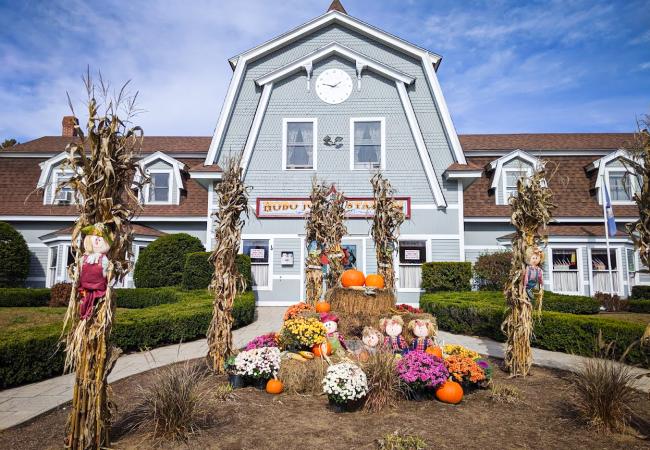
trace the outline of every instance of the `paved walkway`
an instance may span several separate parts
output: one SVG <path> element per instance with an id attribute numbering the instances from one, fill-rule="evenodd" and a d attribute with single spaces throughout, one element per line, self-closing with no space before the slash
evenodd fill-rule
<path id="1" fill-rule="evenodd" d="M 37 383 L 6 390 L 0 392 L 0 430 L 22 423 L 70 400 L 72 395 L 73 376 L 69 374 Z M 150 351 L 125 355 L 120 358 L 109 377 L 109 383 L 126 377 L 175 362 L 202 357 L 207 354 L 206 339 L 158 348 Z M 241 347 L 256 336 L 277 330 L 281 327 L 284 307 L 268 307 L 258 309 L 258 317 L 254 323 L 233 332 L 235 347 Z M 445 343 L 459 344 L 483 354 L 499 358 L 503 358 L 503 344 L 489 339 L 439 332 L 439 339 Z M 539 366 L 572 371 L 588 358 L 533 348 L 534 363 Z M 636 388 L 645 392 L 650 392 L 650 376 L 637 379 Z M 635 368 L 634 371 L 640 375 L 648 372 Z"/>

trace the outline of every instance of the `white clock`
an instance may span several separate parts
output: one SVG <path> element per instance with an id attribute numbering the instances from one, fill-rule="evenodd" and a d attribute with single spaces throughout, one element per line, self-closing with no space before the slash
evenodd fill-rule
<path id="1" fill-rule="evenodd" d="M 351 78 L 345 71 L 335 68 L 324 70 L 317 78 L 315 86 L 316 92 L 320 99 L 325 102 L 331 104 L 338 104 L 344 102 L 350 95 L 353 89 L 353 83 Z"/>

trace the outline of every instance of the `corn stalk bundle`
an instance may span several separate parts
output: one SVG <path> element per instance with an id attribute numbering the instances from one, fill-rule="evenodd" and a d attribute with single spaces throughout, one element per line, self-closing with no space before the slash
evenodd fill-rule
<path id="1" fill-rule="evenodd" d="M 627 231 L 635 246 L 639 251 L 640 260 L 645 267 L 650 267 L 650 116 L 646 116 L 640 123 L 639 130 L 635 135 L 634 140 L 628 151 L 632 159 L 624 162 L 630 172 L 636 175 L 640 185 L 640 190 L 634 194 L 634 200 L 637 205 L 639 212 L 639 219 L 626 225 Z M 646 329 L 642 339 L 643 342 L 650 343 L 650 323 Z"/>
<path id="2" fill-rule="evenodd" d="M 66 427 L 66 447 L 76 449 L 108 447 L 112 405 L 107 378 L 121 351 L 110 344 L 111 331 L 115 312 L 115 298 L 112 285 L 123 280 L 131 268 L 132 250 L 132 228 L 130 222 L 139 205 L 137 196 L 132 188 L 134 176 L 140 169 L 134 159 L 141 146 L 142 130 L 129 122 L 135 113 L 135 101 L 137 94 L 130 96 L 126 93 L 127 82 L 116 97 L 109 97 L 109 86 L 100 78 L 100 84 L 95 87 L 88 71 L 84 79 L 88 97 L 88 117 L 85 134 L 79 124 L 75 126 L 76 141 L 66 146 L 67 158 L 63 167 L 74 171 L 71 179 L 57 186 L 57 191 L 64 187 L 73 188 L 79 215 L 72 232 L 71 245 L 76 261 L 69 269 L 73 285 L 63 328 L 66 350 L 65 371 L 75 370 L 72 404 Z M 81 296 L 78 290 L 83 253 L 81 231 L 84 227 L 101 223 L 112 237 L 112 244 L 108 253 L 108 286 L 105 296 L 99 299 L 91 316 L 86 319 L 80 319 Z M 116 112 L 124 108 L 126 120 L 121 119 Z M 139 188 L 145 179 L 141 176 L 135 187 Z"/>
<path id="3" fill-rule="evenodd" d="M 330 192 L 331 186 L 314 178 L 312 181 L 312 187 L 310 195 L 310 208 L 307 214 L 305 229 L 306 235 L 307 255 L 305 263 L 306 295 L 307 303 L 314 305 L 321 299 L 323 286 L 323 274 L 320 256 L 325 247 L 328 237 L 328 196 Z M 311 248 L 312 243 L 316 243 L 316 248 Z"/>
<path id="4" fill-rule="evenodd" d="M 384 278 L 385 288 L 391 290 L 395 289 L 395 274 L 393 260 L 393 255 L 394 251 L 397 247 L 399 234 L 399 229 L 405 218 L 402 207 L 394 199 L 394 191 L 389 181 L 383 177 L 382 172 L 377 172 L 371 179 L 373 190 L 375 214 L 374 215 L 371 233 L 375 244 L 378 269 L 378 274 Z"/>
<path id="5" fill-rule="evenodd" d="M 214 266 L 214 273 L 209 287 L 214 296 L 213 305 L 213 316 L 207 333 L 208 351 L 208 358 L 215 373 L 223 373 L 225 360 L 231 355 L 233 350 L 232 335 L 232 327 L 233 323 L 232 310 L 234 300 L 238 292 L 243 292 L 246 288 L 246 283 L 244 278 L 237 269 L 235 260 L 240 247 L 242 229 L 245 223 L 242 217 L 242 213 L 248 218 L 248 196 L 247 189 L 243 181 L 243 171 L 240 164 L 240 157 L 230 159 L 221 181 L 215 188 L 220 206 L 215 216 L 215 247 L 210 258 Z"/>
<path id="6" fill-rule="evenodd" d="M 336 287 L 343 272 L 343 265 L 342 260 L 344 255 L 341 246 L 341 240 L 347 233 L 347 229 L 344 223 L 346 210 L 345 211 L 346 201 L 344 196 L 341 192 L 333 191 L 329 194 L 328 213 L 326 216 L 327 226 L 327 234 L 325 243 L 325 247 L 328 257 L 329 269 L 327 277 L 327 283 L 328 289 Z"/>
<path id="7" fill-rule="evenodd" d="M 513 255 L 511 268 L 504 292 L 508 309 L 505 320 L 500 327 L 507 337 L 504 363 L 511 376 L 528 376 L 532 361 L 530 342 L 533 332 L 533 309 L 524 287 L 524 277 L 527 265 L 526 256 L 528 249 L 540 246 L 546 239 L 547 224 L 552 220 L 552 212 L 555 206 L 552 202 L 552 192 L 547 186 L 545 170 L 543 168 L 536 171 L 530 178 L 517 181 L 517 195 L 509 198 L 512 211 L 511 222 L 516 230 L 512 242 Z M 541 287 L 537 299 L 537 307 L 541 310 L 543 295 Z"/>

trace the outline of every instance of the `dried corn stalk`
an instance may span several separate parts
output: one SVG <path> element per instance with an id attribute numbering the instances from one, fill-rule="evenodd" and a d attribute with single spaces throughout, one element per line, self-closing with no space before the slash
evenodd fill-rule
<path id="1" fill-rule="evenodd" d="M 208 349 L 208 358 L 215 373 L 223 373 L 225 360 L 231 355 L 233 350 L 232 335 L 232 327 L 233 323 L 232 310 L 234 300 L 238 292 L 243 292 L 246 288 L 246 281 L 236 268 L 236 256 L 240 248 L 241 232 L 245 222 L 242 218 L 242 213 L 248 218 L 248 196 L 247 189 L 243 181 L 243 171 L 240 164 L 240 157 L 230 159 L 221 181 L 215 188 L 217 194 L 219 207 L 215 215 L 216 230 L 215 235 L 215 247 L 210 258 L 214 266 L 214 274 L 209 287 L 214 296 L 213 307 L 213 316 L 207 333 Z"/>
<path id="2" fill-rule="evenodd" d="M 552 202 L 552 192 L 547 186 L 545 169 L 540 168 L 530 178 L 518 180 L 517 195 L 509 198 L 512 211 L 511 222 L 515 228 L 515 235 L 512 240 L 513 257 L 509 277 L 504 292 L 508 309 L 506 317 L 501 326 L 502 330 L 507 336 L 504 364 L 511 376 L 527 376 L 532 363 L 532 356 L 530 342 L 533 332 L 532 306 L 525 289 L 524 278 L 527 265 L 526 256 L 528 249 L 540 246 L 545 242 L 547 227 L 552 218 L 552 212 L 555 206 Z M 537 298 L 537 306 L 541 310 L 543 295 L 541 288 Z"/>
<path id="3" fill-rule="evenodd" d="M 324 250 L 328 237 L 328 197 L 331 187 L 323 182 L 319 182 L 315 177 L 312 181 L 312 188 L 310 196 L 310 208 L 307 214 L 305 229 L 306 235 L 307 255 L 305 263 L 306 293 L 307 303 L 314 305 L 322 298 L 323 279 L 323 266 L 321 260 L 321 254 Z"/>
<path id="4" fill-rule="evenodd" d="M 343 272 L 343 265 L 342 260 L 344 256 L 341 246 L 342 239 L 347 233 L 347 229 L 344 223 L 346 210 L 346 201 L 344 195 L 336 190 L 332 187 L 328 200 L 328 212 L 326 216 L 326 226 L 327 234 L 325 243 L 325 247 L 328 259 L 328 264 L 327 285 L 328 289 L 336 287 Z"/>
<path id="5" fill-rule="evenodd" d="M 373 190 L 375 214 L 374 215 L 371 233 L 375 243 L 378 272 L 384 279 L 386 288 L 391 290 L 395 288 L 394 252 L 398 245 L 399 229 L 405 218 L 402 207 L 394 198 L 394 191 L 389 181 L 383 177 L 382 172 L 377 172 L 371 179 Z"/>
<path id="6" fill-rule="evenodd" d="M 132 230 L 130 221 L 139 205 L 137 196 L 132 189 L 135 174 L 141 169 L 133 159 L 141 146 L 142 130 L 129 123 L 135 112 L 135 101 L 137 94 L 129 96 L 124 85 L 116 97 L 109 96 L 109 86 L 100 78 L 99 86 L 94 84 L 88 71 L 84 79 L 88 100 L 88 118 L 85 132 L 76 124 L 75 129 L 78 139 L 66 147 L 67 157 L 63 167 L 74 171 L 70 180 L 60 184 L 58 190 L 65 186 L 74 190 L 79 216 L 72 231 L 71 245 L 76 261 L 69 269 L 73 287 L 63 326 L 66 349 L 65 369 L 76 371 L 71 409 L 66 426 L 66 447 L 76 449 L 108 447 L 112 404 L 109 399 L 110 389 L 106 380 L 121 351 L 110 344 L 110 337 L 115 311 L 113 284 L 123 280 L 131 268 L 132 248 Z M 91 317 L 80 320 L 80 296 L 78 290 L 83 251 L 81 241 L 82 227 L 102 223 L 114 238 L 108 254 L 108 286 L 105 296 L 97 301 Z M 125 116 L 121 119 L 117 112 L 125 109 Z"/>
<path id="7" fill-rule="evenodd" d="M 626 225 L 627 231 L 639 253 L 640 260 L 646 268 L 650 268 L 650 116 L 646 116 L 639 124 L 639 130 L 635 135 L 634 142 L 627 148 L 632 160 L 624 162 L 630 172 L 636 174 L 639 181 L 640 190 L 634 194 L 634 200 L 637 205 L 639 212 L 639 219 Z M 642 339 L 642 343 L 650 343 L 650 323 L 646 329 Z"/>

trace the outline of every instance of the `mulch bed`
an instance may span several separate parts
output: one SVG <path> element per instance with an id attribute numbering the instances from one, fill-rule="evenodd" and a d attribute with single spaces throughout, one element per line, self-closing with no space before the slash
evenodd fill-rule
<path id="1" fill-rule="evenodd" d="M 599 434 L 587 428 L 577 417 L 571 406 L 571 386 L 566 372 L 535 368 L 532 376 L 525 379 L 508 379 L 504 372 L 495 368 L 494 379 L 496 383 L 514 386 L 521 392 L 521 401 L 515 404 L 500 404 L 491 400 L 489 390 L 480 390 L 467 395 L 460 405 L 447 405 L 434 400 L 420 402 L 402 401 L 397 408 L 373 414 L 362 412 L 338 414 L 329 411 L 326 396 L 304 396 L 288 394 L 272 396 L 252 388 L 237 390 L 226 400 L 215 405 L 211 425 L 185 443 L 165 443 L 162 448 L 263 449 L 323 448 L 332 449 L 374 449 L 377 440 L 388 433 L 399 431 L 418 435 L 426 441 L 430 448 L 455 449 L 484 449 L 488 448 L 511 449 L 646 449 L 650 447 L 650 440 L 644 440 L 629 434 Z M 38 449 L 61 448 L 68 404 L 31 421 L 0 433 L 0 449 Z M 127 432 L 125 418 L 132 409 L 135 391 L 138 385 L 151 383 L 152 372 L 146 372 L 112 384 L 118 411 L 113 431 L 113 449 L 151 448 L 151 444 L 141 433 Z M 635 428 L 650 433 L 650 403 L 648 395 L 639 393 L 634 404 Z M 226 379 L 214 377 L 209 384 L 223 383 Z"/>

